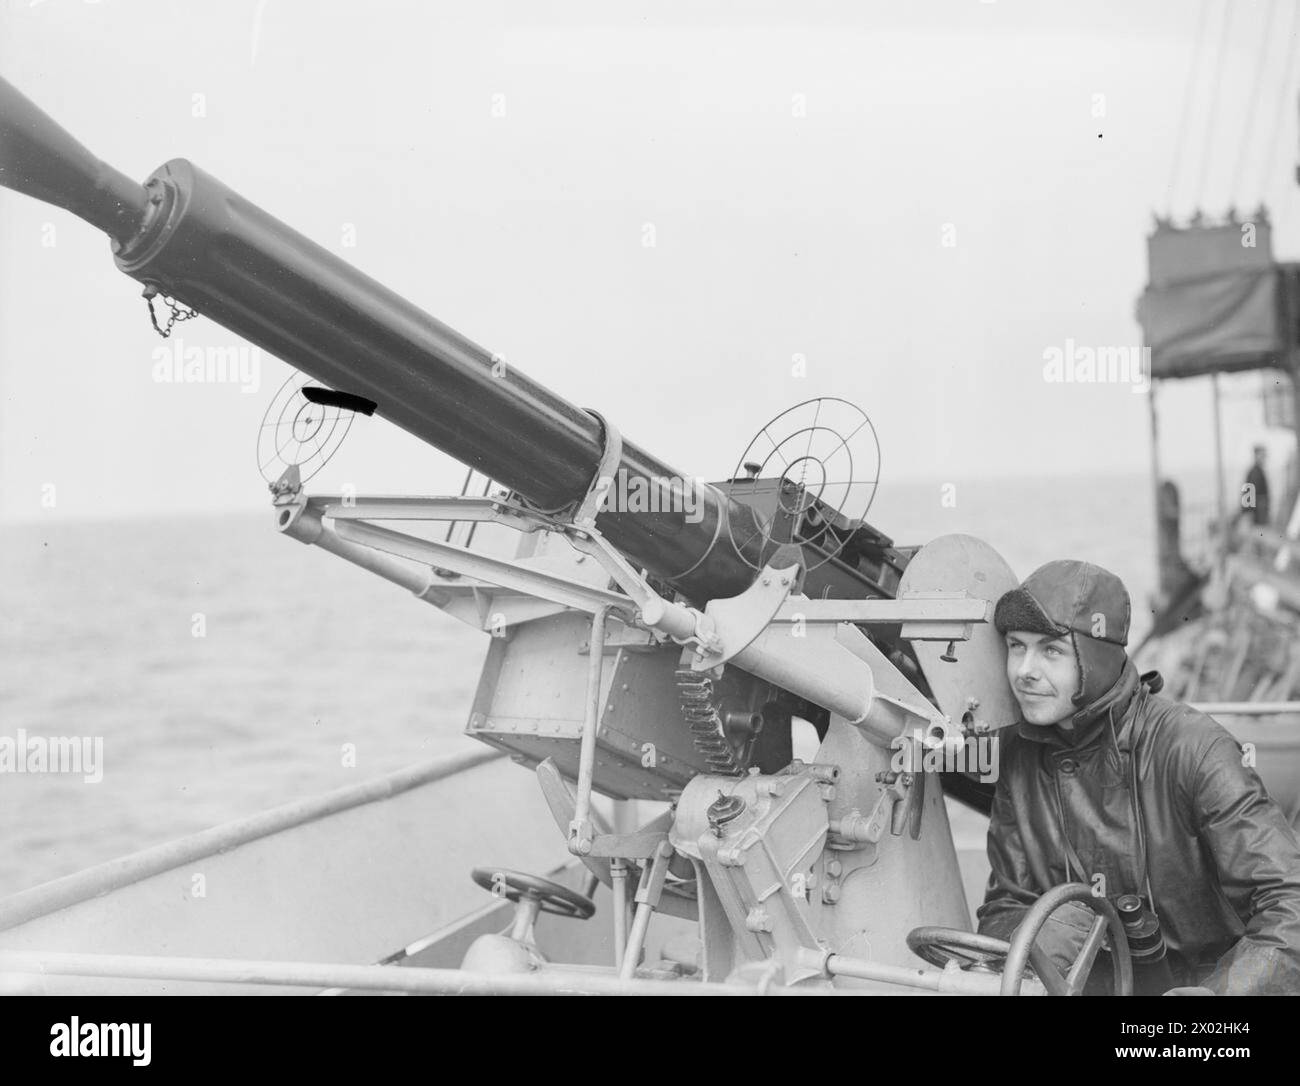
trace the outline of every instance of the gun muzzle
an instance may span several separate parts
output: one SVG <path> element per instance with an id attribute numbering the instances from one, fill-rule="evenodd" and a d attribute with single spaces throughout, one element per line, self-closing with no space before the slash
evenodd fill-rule
<path id="1" fill-rule="evenodd" d="M 102 230 L 120 244 L 137 234 L 144 220 L 149 200 L 145 188 L 96 157 L 11 84 L 0 77 L 0 184 L 67 210 Z"/>

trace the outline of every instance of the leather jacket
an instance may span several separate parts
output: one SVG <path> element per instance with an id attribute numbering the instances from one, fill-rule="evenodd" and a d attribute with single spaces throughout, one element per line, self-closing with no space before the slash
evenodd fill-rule
<path id="1" fill-rule="evenodd" d="M 1109 898 L 1150 890 L 1178 984 L 1201 985 L 1218 994 L 1300 994 L 1300 843 L 1279 807 L 1269 797 L 1238 743 L 1212 718 L 1154 693 L 1160 682 L 1154 674 L 1139 679 L 1130 660 L 1113 688 L 1099 700 L 1092 718 L 1072 732 L 1023 722 L 998 732 L 1000 767 L 986 845 L 992 869 L 984 903 L 977 912 L 980 932 L 1008 940 L 1036 897 L 1062 882 L 1084 882 Z M 1039 941 L 1059 965 L 1067 965 L 1088 926 L 1077 912 L 1048 925 Z M 1141 822 L 1136 819 L 1131 785 L 1135 768 Z M 1139 830 L 1145 831 L 1146 872 L 1142 871 Z"/>

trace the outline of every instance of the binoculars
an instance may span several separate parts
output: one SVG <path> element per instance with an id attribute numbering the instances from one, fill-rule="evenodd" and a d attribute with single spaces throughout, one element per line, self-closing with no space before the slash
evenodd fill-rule
<path id="1" fill-rule="evenodd" d="M 1172 973 L 1165 943 L 1158 918 L 1146 900 L 1137 894 L 1125 894 L 1114 900 L 1125 932 L 1132 960 L 1135 995 L 1160 995 L 1177 985 Z"/>

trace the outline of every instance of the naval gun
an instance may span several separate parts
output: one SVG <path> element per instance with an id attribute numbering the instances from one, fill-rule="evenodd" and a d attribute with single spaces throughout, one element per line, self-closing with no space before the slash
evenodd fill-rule
<path id="1" fill-rule="evenodd" d="M 101 161 L 13 87 L 0 79 L 0 184 L 67 210 L 108 234 L 117 267 L 143 284 L 146 300 L 210 319 L 300 370 L 273 417 L 292 443 L 320 442 L 320 427 L 358 413 L 376 414 L 462 462 L 488 482 L 479 496 L 401 497 L 308 494 L 303 461 L 290 454 L 270 482 L 277 530 L 363 567 L 492 636 L 466 731 L 532 770 L 583 879 L 582 890 L 534 876 L 483 867 L 474 879 L 518 905 L 511 931 L 479 938 L 456 975 L 533 973 L 567 992 L 579 981 L 539 951 L 534 924 L 543 911 L 589 923 L 598 886 L 608 890 L 612 960 L 580 982 L 599 992 L 661 990 L 663 979 L 678 979 L 682 991 L 826 991 L 1079 992 L 1105 937 L 1115 949 L 1117 991 L 1129 984 L 1127 954 L 1117 914 L 1085 886 L 1061 887 L 1040 899 L 1010 944 L 973 935 L 941 787 L 925 780 L 1015 717 L 991 607 L 1016 578 L 991 547 L 969 536 L 944 536 L 922 547 L 900 547 L 854 512 L 827 500 L 820 460 L 795 448 L 825 429 L 840 448 L 856 433 L 828 430 L 817 421 L 844 401 L 809 401 L 813 423 L 759 431 L 776 451 L 718 483 L 700 483 L 622 436 L 612 417 L 577 407 L 292 229 L 186 160 L 170 160 L 140 184 Z M 1075 968 L 1059 974 L 1034 944 L 1038 929 L 1066 899 L 1091 905 L 1097 921 Z M 508 560 L 472 547 L 473 527 L 490 522 L 520 532 L 518 551 Z M 657 803 L 663 810 L 639 828 L 608 824 L 599 798 Z M 811 762 L 793 758 L 791 720 L 810 720 L 821 742 Z M 968 802 L 987 802 L 988 790 L 961 769 L 942 777 Z M 661 497 L 637 507 L 612 499 L 615 479 Z M 413 522 L 449 525 L 442 540 L 402 529 Z M 690 949 L 668 951 L 674 923 Z M 470 525 L 464 544 L 451 541 L 456 525 Z"/>

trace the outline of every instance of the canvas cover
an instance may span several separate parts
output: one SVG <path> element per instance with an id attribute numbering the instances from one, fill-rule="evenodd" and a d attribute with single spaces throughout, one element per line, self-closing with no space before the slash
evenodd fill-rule
<path id="1" fill-rule="evenodd" d="M 1145 346 L 1150 348 L 1151 374 L 1158 379 L 1179 378 L 1280 365 L 1284 354 L 1281 281 L 1277 265 L 1218 273 L 1160 287 L 1149 287 L 1139 302 L 1139 319 L 1143 329 Z"/>
<path id="2" fill-rule="evenodd" d="M 1273 261 L 1271 225 L 1262 209 L 1254 218 L 1176 227 L 1162 220 L 1148 239 L 1149 283 L 1138 305 L 1138 316 L 1150 354 L 1151 375 L 1159 380 L 1284 365 L 1287 355 L 1288 302 L 1286 267 Z"/>

